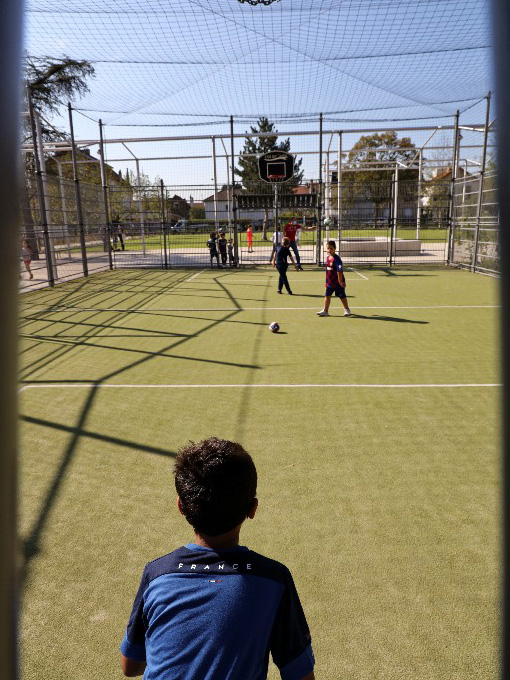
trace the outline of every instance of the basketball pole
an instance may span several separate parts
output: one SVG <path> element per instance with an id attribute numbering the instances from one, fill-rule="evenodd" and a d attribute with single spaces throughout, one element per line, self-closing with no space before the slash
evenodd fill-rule
<path id="1" fill-rule="evenodd" d="M 278 184 L 276 181 L 274 184 L 274 203 L 275 225 L 275 234 L 276 232 L 275 240 L 275 244 L 277 249 L 279 242 L 279 226 L 278 195 Z"/>

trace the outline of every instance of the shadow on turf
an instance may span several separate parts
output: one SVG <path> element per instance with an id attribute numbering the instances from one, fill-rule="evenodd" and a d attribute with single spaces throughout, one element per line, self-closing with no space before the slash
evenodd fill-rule
<path id="1" fill-rule="evenodd" d="M 429 273 L 406 273 L 403 271 L 396 271 L 392 269 L 388 268 L 380 268 L 381 273 L 383 271 L 386 276 L 397 277 L 429 277 L 432 275 Z"/>
<path id="2" fill-rule="evenodd" d="M 22 584 L 28 577 L 31 559 L 40 552 L 41 539 L 47 524 L 81 437 L 85 437 L 150 453 L 173 457 L 174 452 L 92 432 L 86 430 L 85 425 L 101 386 L 129 370 L 139 367 L 158 356 L 165 356 L 182 360 L 202 361 L 257 370 L 261 368 L 255 361 L 251 364 L 242 364 L 218 361 L 201 358 L 176 356 L 165 353 L 211 330 L 221 323 L 230 321 L 243 310 L 238 302 L 221 282 L 217 281 L 218 286 L 235 307 L 217 319 L 213 320 L 195 333 L 179 338 L 157 352 L 146 352 L 142 350 L 127 350 L 123 348 L 111 347 L 115 351 L 121 349 L 143 355 L 141 357 L 113 370 L 94 381 L 94 385 L 90 389 L 75 426 L 66 426 L 25 415 L 24 420 L 32 424 L 67 432 L 70 437 L 60 462 L 35 521 L 23 544 L 23 554 L 24 560 L 21 571 Z M 59 321 L 44 319 L 44 315 L 63 307 L 62 301 L 67 300 L 70 295 L 85 291 L 73 305 L 91 303 L 95 297 L 111 291 L 113 296 L 119 295 L 118 286 L 95 286 L 95 280 L 88 280 L 75 285 L 62 296 L 59 291 L 53 291 L 42 298 L 51 306 L 40 313 L 40 319 L 50 327 Z M 28 374 L 47 366 L 57 360 L 61 361 L 62 357 L 79 345 L 101 348 L 85 341 L 98 336 L 100 325 L 91 324 L 92 328 L 87 330 L 82 336 L 82 342 L 65 342 L 64 338 L 54 337 L 53 342 L 64 345 L 35 360 L 26 369 Z M 157 289 L 146 293 L 142 299 L 138 301 L 137 306 L 149 303 L 162 292 L 183 282 L 188 274 L 178 279 L 160 286 L 153 286 L 154 273 L 142 272 L 135 277 L 136 281 L 149 278 L 150 287 Z M 246 392 L 238 418 L 238 431 L 242 430 L 249 396 Z M 133 312 L 129 308 L 115 313 L 109 323 L 117 323 Z M 129 296 L 135 292 L 140 295 L 140 287 L 135 287 L 121 293 Z M 97 314 L 104 314 L 104 309 L 96 311 L 91 309 L 92 318 Z M 257 355 L 259 342 L 254 343 L 254 359 Z M 108 299 L 112 307 L 120 302 Z M 83 314 L 85 310 L 79 309 L 72 313 Z M 133 277 L 129 276 L 129 284 L 133 286 Z M 68 380 L 61 383 L 80 381 Z M 262 332 L 262 326 L 256 333 Z"/>
<path id="3" fill-rule="evenodd" d="M 400 323 L 427 324 L 428 324 L 428 321 L 415 320 L 379 315 L 374 315 L 368 316 L 359 314 L 353 311 L 350 318 L 356 319 L 356 318 L 360 319 L 380 321 L 386 321 Z"/>

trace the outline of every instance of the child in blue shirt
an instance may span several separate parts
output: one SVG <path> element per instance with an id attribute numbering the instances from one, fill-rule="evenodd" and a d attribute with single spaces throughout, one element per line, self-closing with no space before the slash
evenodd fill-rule
<path id="1" fill-rule="evenodd" d="M 121 648 L 121 663 L 124 674 L 130 678 L 144 673 L 144 680 L 263 680 L 267 677 L 269 653 L 279 668 L 282 680 L 314 680 L 314 661 L 309 630 L 290 571 L 284 565 L 239 545 L 239 534 L 243 520 L 254 518 L 258 505 L 256 496 L 257 474 L 252 458 L 238 443 L 212 438 L 196 444 L 192 443 L 179 452 L 175 466 L 175 484 L 178 495 L 178 508 L 194 529 L 195 541 L 149 563 L 145 567 Z"/>

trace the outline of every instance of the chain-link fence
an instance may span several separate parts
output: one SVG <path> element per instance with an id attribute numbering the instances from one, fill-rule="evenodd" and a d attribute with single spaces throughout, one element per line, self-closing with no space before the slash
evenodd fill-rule
<path id="1" fill-rule="evenodd" d="M 140 166 L 140 160 L 124 142 L 133 159 L 115 159 L 130 164 L 123 173 L 106 160 L 102 139 L 95 156 L 90 151 L 91 142 L 81 145 L 61 142 L 39 152 L 40 163 L 34 161 L 38 145 L 26 146 L 25 185 L 22 200 L 23 235 L 20 263 L 23 287 L 46 285 L 113 268 L 234 267 L 270 264 L 275 244 L 288 224 L 293 222 L 297 249 L 302 265 L 323 265 L 329 238 L 335 240 L 347 265 L 441 264 L 454 263 L 479 271 L 498 272 L 497 226 L 498 222 L 494 170 L 475 174 L 468 163 L 459 171 L 459 146 L 451 146 L 456 162 L 448 162 L 449 148 L 438 150 L 442 157 L 427 159 L 424 148 L 406 147 L 406 158 L 399 149 L 381 147 L 378 134 L 369 137 L 380 145 L 359 161 L 359 152 L 341 151 L 342 133 L 301 133 L 289 139 L 296 159 L 296 177 L 287 184 L 273 185 L 233 172 L 257 156 L 241 148 L 242 135 L 213 140 L 209 157 L 203 144 L 211 144 L 211 138 L 170 138 L 167 143 L 179 145 L 176 151 L 167 150 L 167 157 L 146 157 L 144 168 L 163 168 L 166 174 L 199 176 L 210 163 L 211 182 L 196 183 L 152 181 Z M 303 158 L 308 167 L 316 167 L 318 174 L 310 175 L 300 168 Z M 330 136 L 329 146 L 323 150 L 320 138 Z M 151 140 L 130 140 L 130 148 L 137 143 L 148 145 Z M 331 151 L 335 134 L 338 139 L 338 152 Z"/>
<path id="2" fill-rule="evenodd" d="M 453 223 L 451 253 L 451 262 L 465 268 L 475 271 L 491 274 L 499 274 L 500 270 L 499 235 L 499 215 L 496 186 L 497 182 L 496 170 L 492 169 L 486 172 L 473 175 L 464 175 L 455 181 L 452 219 Z"/>

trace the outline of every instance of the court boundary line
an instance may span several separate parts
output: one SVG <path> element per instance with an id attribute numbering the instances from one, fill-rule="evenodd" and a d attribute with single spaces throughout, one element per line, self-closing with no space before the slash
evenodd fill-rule
<path id="1" fill-rule="evenodd" d="M 258 311 L 279 311 L 283 310 L 294 311 L 306 311 L 315 310 L 318 306 L 310 307 L 262 307 L 198 308 L 151 308 L 147 307 L 133 308 L 112 308 L 79 307 L 68 305 L 58 305 L 47 307 L 40 305 L 27 306 L 28 306 L 20 311 L 25 312 L 37 309 L 51 313 L 60 310 L 74 309 L 79 311 L 88 312 L 128 312 L 132 313 L 145 312 L 162 312 L 169 311 L 192 312 L 227 312 Z M 499 309 L 502 305 L 434 305 L 412 306 L 364 306 L 352 307 L 353 316 L 356 316 L 356 310 L 394 310 L 451 309 Z"/>
<path id="2" fill-rule="evenodd" d="M 59 388 L 68 389 L 86 388 L 126 389 L 235 389 L 255 388 L 262 389 L 293 388 L 350 388 L 373 389 L 405 389 L 428 388 L 485 388 L 502 387 L 502 383 L 448 383 L 386 384 L 382 383 L 372 384 L 343 384 L 335 383 L 331 384 L 313 383 L 308 384 L 304 383 L 270 384 L 189 384 L 128 384 L 74 383 L 61 383 L 33 384 L 25 384 L 17 390 L 20 394 L 29 389 L 55 389 Z"/>
<path id="3" fill-rule="evenodd" d="M 350 270 L 354 272 L 364 280 L 368 281 L 369 279 L 358 271 L 357 269 L 350 265 L 348 265 L 349 269 Z"/>
<path id="4" fill-rule="evenodd" d="M 207 271 L 204 269 L 200 271 L 192 276 L 188 279 L 186 279 L 184 283 L 193 281 L 193 279 L 197 278 L 197 277 L 205 271 Z"/>

